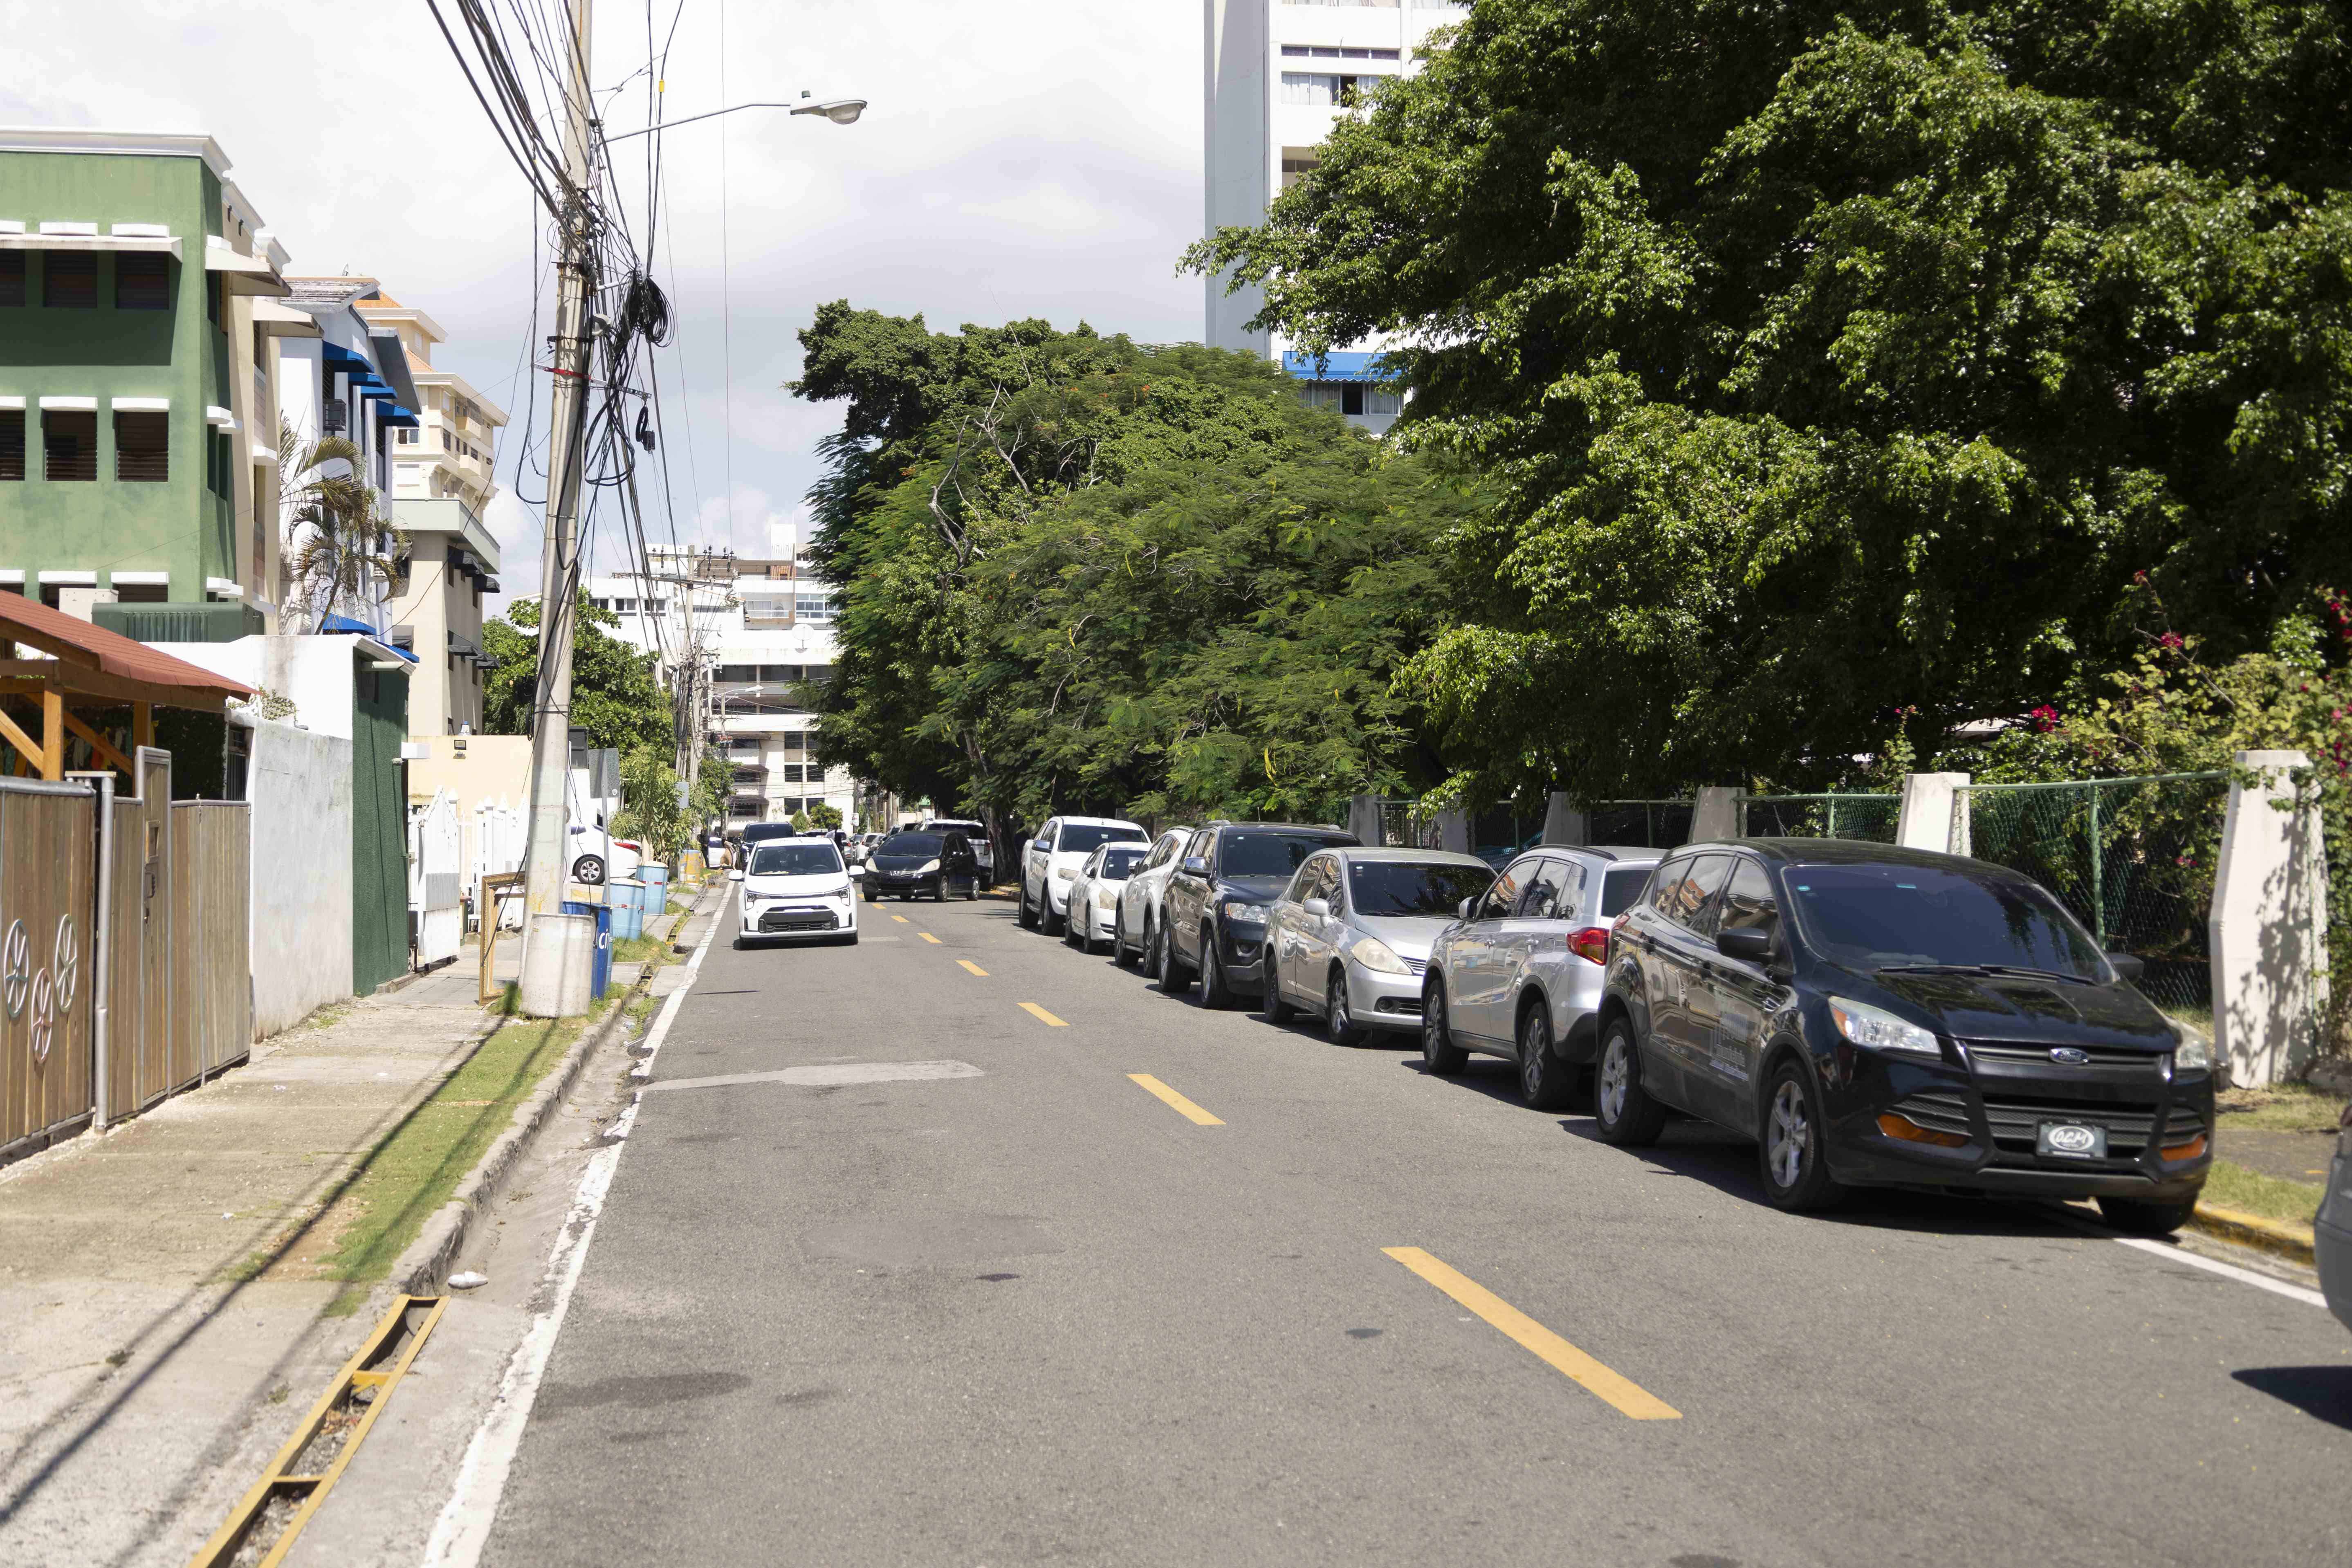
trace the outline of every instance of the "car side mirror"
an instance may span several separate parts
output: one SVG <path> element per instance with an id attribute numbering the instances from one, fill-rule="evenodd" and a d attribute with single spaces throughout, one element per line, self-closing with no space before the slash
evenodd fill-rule
<path id="1" fill-rule="evenodd" d="M 740 868 L 730 869 L 729 880 L 738 882 L 744 880 L 744 872 Z"/>
<path id="2" fill-rule="evenodd" d="M 1716 940 L 1718 952 L 1726 956 L 1759 963 L 1766 962 L 1771 944 L 1771 931 L 1752 927 L 1719 931 Z"/>
<path id="3" fill-rule="evenodd" d="M 1319 919 L 1328 917 L 1331 913 L 1329 902 L 1321 897 L 1306 899 L 1302 907 L 1305 913 L 1309 917 Z"/>
<path id="4" fill-rule="evenodd" d="M 2123 952 L 2110 952 L 2105 955 L 2120 981 L 2136 982 L 2140 979 L 2145 972 L 2145 963 L 2139 956 Z"/>
<path id="5" fill-rule="evenodd" d="M 1474 919 L 1474 911 L 1477 900 L 1474 898 L 1466 898 L 1461 901 L 1457 908 L 1457 917 L 1464 921 L 1468 921 Z"/>
<path id="6" fill-rule="evenodd" d="M 1196 856 L 1187 856 L 1181 863 L 1181 869 L 1186 875 L 1203 876 L 1208 875 L 1208 864 L 1205 857 Z"/>

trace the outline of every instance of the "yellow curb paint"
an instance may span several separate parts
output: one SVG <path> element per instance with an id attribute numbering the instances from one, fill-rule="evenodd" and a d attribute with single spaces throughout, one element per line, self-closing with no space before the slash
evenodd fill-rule
<path id="1" fill-rule="evenodd" d="M 1223 1126 L 1224 1122 L 1153 1076 L 1146 1074 L 1129 1074 L 1130 1079 L 1196 1124 L 1203 1126 Z"/>
<path id="2" fill-rule="evenodd" d="M 926 942 L 937 945 L 941 945 L 940 940 L 929 932 L 919 932 L 918 934 Z"/>
<path id="3" fill-rule="evenodd" d="M 910 923 L 908 917 L 897 914 L 892 914 L 890 918 L 897 923 Z"/>
<path id="4" fill-rule="evenodd" d="M 1381 1250 L 1547 1363 L 1627 1416 L 1637 1420 L 1680 1419 L 1681 1413 L 1596 1360 L 1422 1248 L 1391 1247 Z"/>
<path id="5" fill-rule="evenodd" d="M 959 959 L 958 963 L 974 976 L 987 977 L 988 973 L 968 959 Z"/>
<path id="6" fill-rule="evenodd" d="M 1066 1022 L 1043 1007 L 1032 1002 L 1021 1002 L 1020 1007 L 1050 1026 L 1060 1027 L 1068 1027 Z"/>

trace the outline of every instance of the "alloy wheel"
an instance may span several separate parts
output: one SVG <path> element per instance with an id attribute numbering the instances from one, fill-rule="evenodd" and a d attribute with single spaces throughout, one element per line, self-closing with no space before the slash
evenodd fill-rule
<path id="1" fill-rule="evenodd" d="M 1801 1085 L 1792 1079 L 1781 1082 L 1775 1093 L 1769 1119 L 1767 1144 L 1768 1166 L 1776 1184 L 1785 1190 L 1796 1187 L 1811 1159 L 1812 1137 Z"/>
<path id="2" fill-rule="evenodd" d="M 1598 1110 L 1602 1120 L 1613 1124 L 1622 1118 L 1626 1108 L 1631 1074 L 1628 1044 L 1623 1034 L 1612 1035 L 1602 1063 L 1598 1084 Z"/>

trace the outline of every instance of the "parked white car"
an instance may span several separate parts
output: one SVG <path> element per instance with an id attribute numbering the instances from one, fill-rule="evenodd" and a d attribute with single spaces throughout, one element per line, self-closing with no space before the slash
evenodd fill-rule
<path id="1" fill-rule="evenodd" d="M 1024 847 L 1020 875 L 1018 923 L 1033 930 L 1042 926 L 1050 935 L 1061 932 L 1067 916 L 1069 884 L 1089 854 L 1106 843 L 1120 842 L 1147 845 L 1151 837 L 1140 825 L 1123 820 L 1075 816 L 1052 817 Z"/>
<path id="2" fill-rule="evenodd" d="M 922 823 L 919 832 L 959 833 L 963 835 L 979 862 L 982 887 L 992 887 L 996 880 L 992 841 L 984 825 L 975 820 L 935 818 Z"/>
<path id="3" fill-rule="evenodd" d="M 857 906 L 851 877 L 831 838 L 809 837 L 768 841 L 750 847 L 747 867 L 730 872 L 730 879 L 740 881 L 739 946 L 780 940 L 857 941 Z"/>
<path id="4" fill-rule="evenodd" d="M 1197 828 L 1190 825 L 1164 829 L 1142 862 L 1121 886 L 1115 910 L 1111 938 L 1113 960 L 1122 965 L 1129 963 L 1130 952 L 1139 959 L 1148 950 L 1149 938 L 1160 917 L 1161 895 L 1186 844 Z"/>
<path id="5" fill-rule="evenodd" d="M 1150 848 L 1142 843 L 1108 842 L 1089 854 L 1069 884 L 1065 942 L 1090 954 L 1098 942 L 1108 942 L 1113 931 L 1120 888 L 1147 857 Z"/>

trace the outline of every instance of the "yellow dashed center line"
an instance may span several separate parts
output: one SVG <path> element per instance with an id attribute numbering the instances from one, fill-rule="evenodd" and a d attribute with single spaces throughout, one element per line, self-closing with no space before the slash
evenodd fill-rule
<path id="1" fill-rule="evenodd" d="M 1203 1126 L 1223 1126 L 1224 1122 L 1153 1076 L 1147 1074 L 1129 1074 L 1130 1079 L 1196 1124 Z"/>
<path id="2" fill-rule="evenodd" d="M 1031 1002 L 1021 1002 L 1020 1007 L 1050 1026 L 1058 1027 L 1068 1027 L 1066 1022 L 1038 1005 Z"/>
<path id="3" fill-rule="evenodd" d="M 890 916 L 892 921 L 898 923 L 910 923 L 908 917 L 895 913 Z"/>
<path id="4" fill-rule="evenodd" d="M 929 932 L 919 932 L 918 934 L 926 942 L 937 945 L 941 944 L 940 939 Z"/>
<path id="5" fill-rule="evenodd" d="M 1627 1416 L 1637 1420 L 1680 1419 L 1682 1414 L 1573 1345 L 1420 1247 L 1390 1247 L 1381 1250 L 1524 1348 Z"/>
<path id="6" fill-rule="evenodd" d="M 961 966 L 975 976 L 987 977 L 988 973 L 968 959 L 961 959 L 957 961 Z"/>

